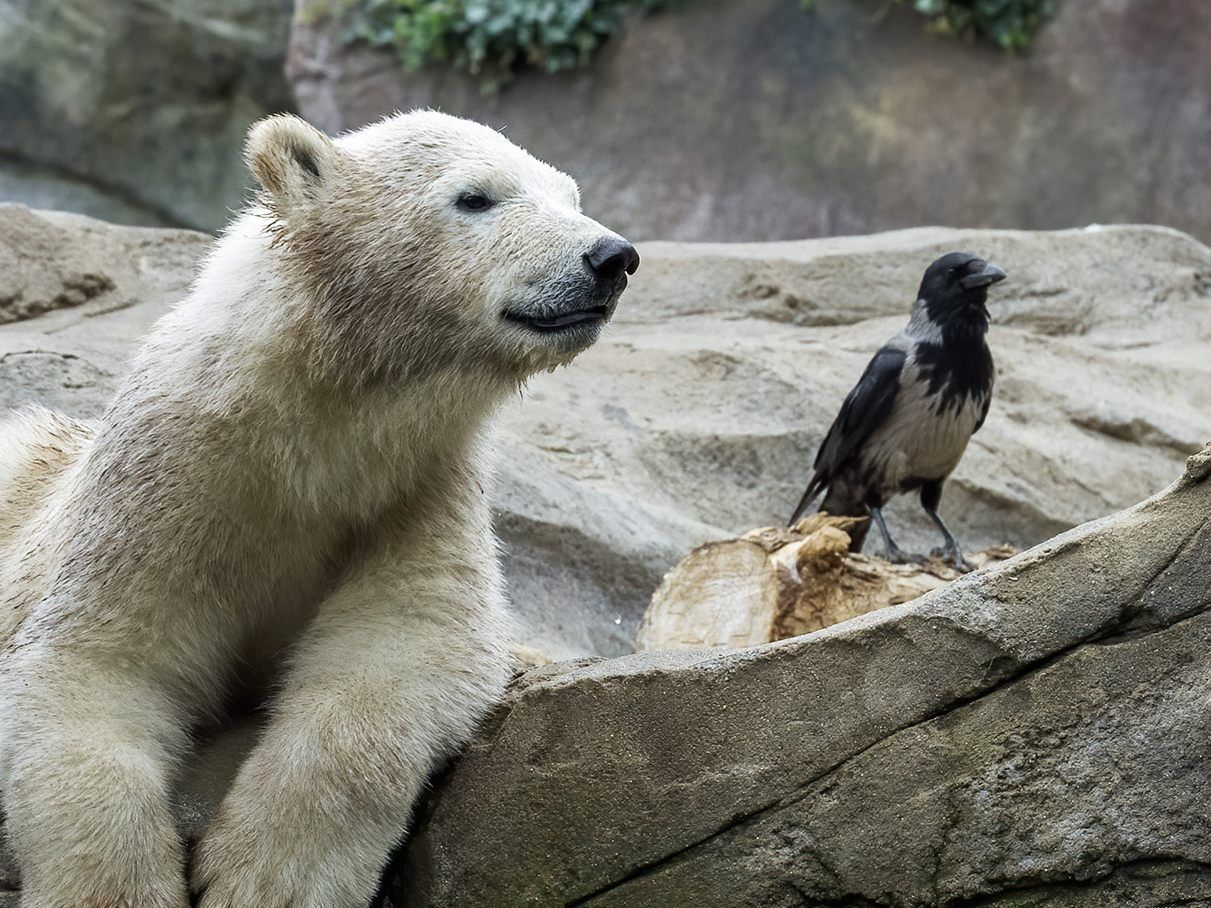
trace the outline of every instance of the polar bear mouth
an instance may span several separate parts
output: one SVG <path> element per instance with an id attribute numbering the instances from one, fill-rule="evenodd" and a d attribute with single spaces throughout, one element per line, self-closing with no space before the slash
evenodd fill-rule
<path id="1" fill-rule="evenodd" d="M 609 315 L 608 305 L 598 305 L 556 314 L 531 315 L 512 311 L 504 311 L 505 320 L 535 332 L 551 334 L 563 332 L 587 325 L 595 325 L 605 321 Z"/>

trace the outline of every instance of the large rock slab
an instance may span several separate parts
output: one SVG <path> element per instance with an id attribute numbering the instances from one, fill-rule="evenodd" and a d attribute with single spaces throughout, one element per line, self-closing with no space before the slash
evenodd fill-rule
<path id="1" fill-rule="evenodd" d="M 249 179 L 240 154 L 247 126 L 265 114 L 293 107 L 293 96 L 283 72 L 290 20 L 291 0 L 140 0 L 136 2 L 97 2 L 93 0 L 0 0 L 0 198 L 46 208 L 65 208 L 125 223 L 217 229 L 245 196 Z"/>
<path id="2" fill-rule="evenodd" d="M 553 657 L 630 653 L 639 622 L 664 572 L 698 544 L 784 521 L 806 482 L 810 461 L 840 402 L 874 349 L 901 326 L 925 265 L 944 250 L 968 247 L 998 260 L 1012 275 L 995 293 L 991 342 L 1000 373 L 991 413 L 944 494 L 942 511 L 970 550 L 1006 542 L 1023 549 L 1085 521 L 1130 505 L 1163 488 L 1205 439 L 1211 390 L 1211 250 L 1181 233 L 1160 228 L 1120 227 L 1051 233 L 925 229 L 866 237 L 769 244 L 645 244 L 643 264 L 603 341 L 568 368 L 532 379 L 523 399 L 509 403 L 500 426 L 500 477 L 494 492 L 511 594 L 528 640 Z M 88 272 L 114 286 L 75 307 L 0 326 L 0 408 L 36 399 L 77 416 L 95 416 L 108 400 L 134 346 L 156 317 L 185 292 L 207 239 L 199 234 L 112 227 L 84 217 L 0 209 L 0 298 L 53 299 L 65 279 Z M 938 544 L 933 529 L 911 499 L 888 509 L 903 544 L 920 551 Z"/>
<path id="3" fill-rule="evenodd" d="M 587 203 L 632 239 L 760 240 L 870 232 L 926 223 L 1044 229 L 1126 221 L 1168 223 L 1211 241 L 1211 182 L 1207 182 L 1205 154 L 1211 135 L 1211 4 L 1179 0 L 1064 0 L 1024 57 L 925 33 L 925 21 L 905 3 L 864 0 L 818 1 L 809 15 L 794 0 L 695 0 L 632 23 L 623 35 L 607 43 L 588 70 L 558 75 L 528 74 L 498 97 L 486 96 L 476 82 L 442 67 L 406 74 L 392 53 L 342 45 L 340 23 L 317 21 L 315 0 L 298 0 L 289 66 L 302 112 L 331 131 L 356 127 L 398 109 L 433 106 L 506 128 L 512 139 L 581 178 Z"/>
<path id="4" fill-rule="evenodd" d="M 1132 509 L 1092 523 L 909 604 L 876 612 L 810 635 L 749 650 L 641 655 L 532 670 L 515 684 L 493 722 L 443 780 L 423 810 L 392 892 L 398 904 L 416 908 L 496 905 L 504 892 L 512 905 L 672 906 L 1202 904 L 1211 897 L 1211 662 L 1211 454 L 1208 447 L 1168 491 Z"/>

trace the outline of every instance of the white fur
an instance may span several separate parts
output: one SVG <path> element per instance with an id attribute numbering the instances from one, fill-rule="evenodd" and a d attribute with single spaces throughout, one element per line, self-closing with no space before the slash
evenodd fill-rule
<path id="1" fill-rule="evenodd" d="M 139 352 L 111 408 L 95 428 L 37 409 L 0 425 L 0 775 L 8 833 L 22 871 L 22 908 L 186 908 L 184 851 L 174 831 L 168 799 L 193 726 L 219 714 L 237 678 L 261 674 L 279 682 L 269 724 L 198 849 L 191 878 L 205 908 L 341 908 L 366 905 L 428 773 L 465 741 L 507 682 L 507 618 L 483 483 L 483 422 L 529 372 L 566 362 L 597 335 L 551 338 L 502 320 L 501 312 L 573 305 L 587 290 L 584 255 L 608 231 L 582 214 L 572 181 L 479 125 L 426 111 L 387 119 L 334 142 L 295 118 L 271 117 L 250 133 L 248 159 L 266 192 L 217 242 L 189 297 L 163 319 Z M 468 190 L 492 193 L 494 208 L 473 215 L 454 203 Z"/>

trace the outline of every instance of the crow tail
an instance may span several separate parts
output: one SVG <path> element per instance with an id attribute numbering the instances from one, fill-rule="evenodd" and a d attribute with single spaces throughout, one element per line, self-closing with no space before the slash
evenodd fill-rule
<path id="1" fill-rule="evenodd" d="M 788 527 L 793 527 L 808 508 L 813 500 L 817 497 L 827 484 L 828 479 L 821 470 L 814 474 L 788 523 Z"/>

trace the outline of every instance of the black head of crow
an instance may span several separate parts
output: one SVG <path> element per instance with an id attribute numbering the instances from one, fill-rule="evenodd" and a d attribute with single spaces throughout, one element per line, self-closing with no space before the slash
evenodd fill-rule
<path id="1" fill-rule="evenodd" d="M 961 459 L 969 440 L 984 422 L 991 400 L 994 377 L 993 361 L 985 339 L 989 321 L 987 299 L 989 287 L 1007 276 L 1002 269 L 971 253 L 953 252 L 935 261 L 925 272 L 908 324 L 873 356 L 855 387 L 850 391 L 818 451 L 811 480 L 791 519 L 792 526 L 822 491 L 826 493 L 820 509 L 832 515 L 871 517 L 882 535 L 891 561 L 909 560 L 891 538 L 882 514 L 883 505 L 894 495 L 919 490 L 921 503 L 944 538 L 946 555 L 957 568 L 967 568 L 957 542 L 937 513 L 944 483 Z M 865 540 L 867 526 L 854 531 L 851 550 L 860 551 Z"/>

